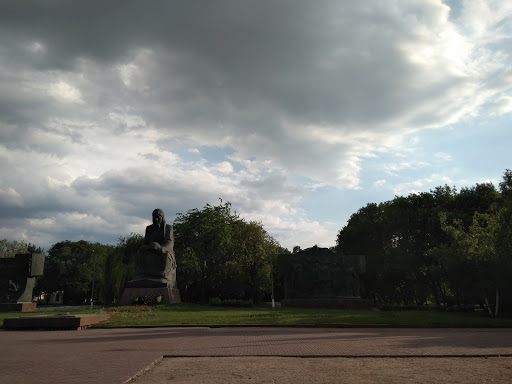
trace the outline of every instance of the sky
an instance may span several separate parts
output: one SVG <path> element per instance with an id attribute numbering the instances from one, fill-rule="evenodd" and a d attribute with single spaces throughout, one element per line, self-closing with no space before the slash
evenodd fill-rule
<path id="1" fill-rule="evenodd" d="M 284 247 L 334 246 L 339 231 L 354 212 L 372 202 L 377 203 L 447 185 L 460 189 L 488 181 L 497 185 L 506 169 L 512 167 L 512 2 L 499 0 L 366 0 L 241 0 L 151 1 L 1 0 L 0 9 L 0 238 L 29 242 L 47 249 L 61 240 L 83 240 L 111 244 L 133 232 L 143 234 L 154 207 L 163 209 L 170 224 L 178 213 L 224 201 L 247 221 L 258 221 Z"/>

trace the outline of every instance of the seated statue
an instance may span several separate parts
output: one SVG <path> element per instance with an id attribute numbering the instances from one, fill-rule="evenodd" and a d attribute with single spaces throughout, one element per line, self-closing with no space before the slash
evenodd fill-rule
<path id="1" fill-rule="evenodd" d="M 173 249 L 174 242 L 173 231 L 173 227 L 166 224 L 164 213 L 161 209 L 155 209 L 152 214 L 153 224 L 146 227 L 144 243 L 137 252 L 135 277 L 127 283 L 127 287 L 165 287 L 176 288 L 176 262 Z"/>

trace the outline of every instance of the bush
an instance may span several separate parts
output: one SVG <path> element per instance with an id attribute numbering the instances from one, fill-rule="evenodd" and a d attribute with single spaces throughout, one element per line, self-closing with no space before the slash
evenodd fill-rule
<path id="1" fill-rule="evenodd" d="M 214 306 L 236 307 L 253 307 L 253 301 L 251 300 L 232 299 L 222 300 L 217 297 L 214 298 L 210 298 L 209 303 L 209 305 Z"/>
<path id="2" fill-rule="evenodd" d="M 470 304 L 465 304 L 467 305 L 455 305 L 447 307 L 444 309 L 448 312 L 472 312 L 475 310 L 474 305 Z"/>
<path id="3" fill-rule="evenodd" d="M 210 298 L 209 301 L 209 305 L 214 306 L 221 306 L 222 304 L 222 302 L 220 298 L 216 297 L 214 298 Z"/>
<path id="4" fill-rule="evenodd" d="M 380 310 L 387 311 L 431 311 L 440 310 L 440 307 L 435 305 L 412 305 L 414 304 L 404 305 L 384 304 L 379 307 Z"/>

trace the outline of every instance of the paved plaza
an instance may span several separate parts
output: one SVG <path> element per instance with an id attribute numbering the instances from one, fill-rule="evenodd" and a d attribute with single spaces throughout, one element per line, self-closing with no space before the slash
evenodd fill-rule
<path id="1" fill-rule="evenodd" d="M 147 328 L 90 329 L 79 331 L 10 331 L 0 330 L 0 383 L 39 383 L 123 383 L 161 358 L 239 358 L 243 357 L 316 358 L 380 358 L 384 357 L 417 358 L 460 358 L 501 356 L 512 358 L 512 329 L 424 329 L 341 328 L 219 327 L 157 327 Z"/>

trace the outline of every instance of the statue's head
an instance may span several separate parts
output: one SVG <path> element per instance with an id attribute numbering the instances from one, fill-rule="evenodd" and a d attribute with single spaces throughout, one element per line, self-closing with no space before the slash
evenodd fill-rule
<path id="1" fill-rule="evenodd" d="M 155 224 L 159 226 L 165 221 L 165 218 L 163 210 L 159 209 L 155 209 L 152 214 L 153 220 L 153 224 Z"/>

